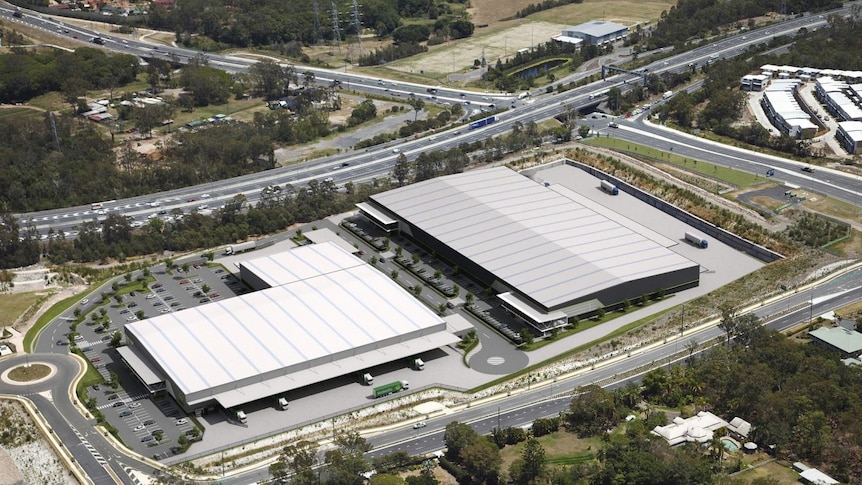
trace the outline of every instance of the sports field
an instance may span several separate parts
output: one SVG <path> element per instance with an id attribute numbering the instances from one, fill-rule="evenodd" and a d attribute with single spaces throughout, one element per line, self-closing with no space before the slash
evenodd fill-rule
<path id="1" fill-rule="evenodd" d="M 676 2 L 669 0 L 586 0 L 580 4 L 572 4 L 536 13 L 524 19 L 502 20 L 513 17 L 517 11 L 536 1 L 524 0 L 473 0 L 471 11 L 474 24 L 488 26 L 477 28 L 471 38 L 459 40 L 451 45 L 445 45 L 432 49 L 431 52 L 388 64 L 386 67 L 404 72 L 421 73 L 432 77 L 468 71 L 476 59 L 481 59 L 483 54 L 488 64 L 493 65 L 496 61 L 513 55 L 519 50 L 546 42 L 566 27 L 593 20 L 608 20 L 632 27 L 649 20 L 653 25 L 663 10 L 669 9 Z"/>

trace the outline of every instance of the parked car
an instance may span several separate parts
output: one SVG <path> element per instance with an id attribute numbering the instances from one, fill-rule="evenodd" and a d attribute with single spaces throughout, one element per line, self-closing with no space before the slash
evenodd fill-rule
<path id="1" fill-rule="evenodd" d="M 136 408 L 141 406 L 141 403 L 139 402 L 131 402 L 128 407 L 131 408 Z"/>
<path id="2" fill-rule="evenodd" d="M 177 420 L 175 424 L 178 426 L 183 425 L 188 423 L 188 419 L 186 418 L 181 418 Z"/>
<path id="3" fill-rule="evenodd" d="M 134 413 L 128 409 L 123 411 L 118 414 L 119 417 L 127 417 L 132 415 Z"/>

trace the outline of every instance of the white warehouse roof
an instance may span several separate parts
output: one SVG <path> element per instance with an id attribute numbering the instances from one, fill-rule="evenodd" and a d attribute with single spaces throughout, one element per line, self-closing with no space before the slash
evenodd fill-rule
<path id="1" fill-rule="evenodd" d="M 505 167 L 498 167 L 437 178 L 372 196 L 373 200 L 488 271 L 507 285 L 546 307 L 551 308 L 626 282 L 696 266 L 693 262 L 653 240 L 603 215 L 573 198 L 539 184 Z"/>
<path id="2" fill-rule="evenodd" d="M 414 354 L 456 342 L 458 338 L 446 331 L 446 323 L 387 276 L 333 244 L 326 242 L 302 247 L 246 263 L 269 277 L 277 286 L 201 306 L 132 323 L 125 327 L 127 333 L 145 349 L 191 404 L 215 397 L 226 407 L 323 380 L 321 376 L 342 375 L 402 357 L 401 349 Z M 342 364 L 331 370 L 333 361 Z M 323 372 L 310 374 L 316 367 Z"/>
<path id="3" fill-rule="evenodd" d="M 607 21 L 596 20 L 583 23 L 576 26 L 569 27 L 563 30 L 564 34 L 568 32 L 576 32 L 592 36 L 593 37 L 601 37 L 617 33 L 628 28 L 627 26 Z"/>

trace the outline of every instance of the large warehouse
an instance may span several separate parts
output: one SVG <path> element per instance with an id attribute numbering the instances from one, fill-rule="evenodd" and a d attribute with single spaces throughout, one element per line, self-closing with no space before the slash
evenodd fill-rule
<path id="1" fill-rule="evenodd" d="M 120 348 L 122 357 L 143 382 L 153 391 L 165 388 L 188 412 L 218 405 L 229 408 L 418 354 L 458 342 L 458 338 L 447 330 L 446 323 L 388 277 L 334 244 L 325 242 L 247 261 L 241 265 L 242 274 L 255 287 L 264 289 L 221 301 L 132 323 L 124 326 L 129 346 Z"/>
<path id="2" fill-rule="evenodd" d="M 613 22 L 603 21 L 591 21 L 575 26 L 567 28 L 561 31 L 561 36 L 567 38 L 580 39 L 588 45 L 599 45 L 610 42 L 621 40 L 628 35 L 628 27 Z"/>
<path id="3" fill-rule="evenodd" d="M 583 315 L 658 291 L 675 292 L 699 285 L 699 265 L 669 249 L 679 243 L 627 219 L 625 225 L 610 217 L 594 202 L 562 186 L 544 186 L 505 167 L 499 167 L 437 178 L 372 196 L 369 202 L 358 206 L 364 215 L 390 231 L 395 228 L 449 261 L 497 292 L 507 309 L 542 332 L 565 323 L 568 317 Z"/>

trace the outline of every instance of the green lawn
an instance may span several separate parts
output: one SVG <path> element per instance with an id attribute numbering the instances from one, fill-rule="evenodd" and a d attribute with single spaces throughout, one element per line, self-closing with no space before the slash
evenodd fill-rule
<path id="1" fill-rule="evenodd" d="M 587 462 L 593 460 L 597 451 L 602 447 L 601 438 L 578 438 L 576 434 L 565 431 L 559 431 L 537 438 L 545 451 L 546 463 L 550 466 L 567 466 Z M 503 460 L 503 469 L 507 469 L 510 464 L 521 455 L 525 444 L 521 443 L 515 445 L 507 446 L 500 452 Z"/>
<path id="2" fill-rule="evenodd" d="M 8 119 L 11 120 L 34 119 L 41 119 L 44 114 L 44 112 L 37 110 L 26 108 L 9 108 L 7 109 L 0 109 L 0 120 Z"/>
<path id="3" fill-rule="evenodd" d="M 11 326 L 15 321 L 19 317 L 43 296 L 36 292 L 0 295 L 0 327 Z"/>
<path id="4" fill-rule="evenodd" d="M 681 167 L 691 172 L 698 173 L 707 177 L 723 181 L 729 184 L 739 187 L 747 186 L 765 181 L 765 175 L 754 174 L 680 156 L 675 154 L 671 151 L 666 151 L 634 143 L 613 137 L 595 137 L 584 140 L 584 144 L 606 147 L 636 156 L 641 156 Z"/>

